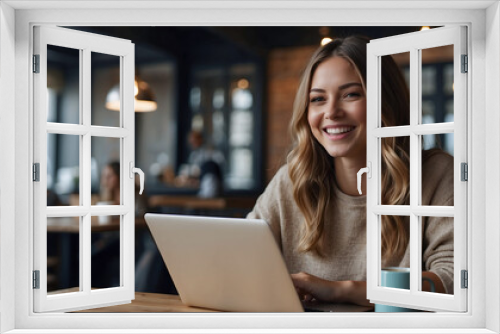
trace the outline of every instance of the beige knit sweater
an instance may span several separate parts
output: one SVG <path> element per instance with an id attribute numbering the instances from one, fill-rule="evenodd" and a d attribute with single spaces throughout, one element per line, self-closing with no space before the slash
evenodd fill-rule
<path id="1" fill-rule="evenodd" d="M 325 245 L 323 258 L 310 253 L 299 252 L 297 248 L 300 240 L 300 227 L 303 223 L 304 217 L 294 201 L 291 181 L 288 175 L 288 169 L 286 165 L 279 170 L 258 200 L 252 212 L 246 218 L 259 218 L 267 221 L 282 251 L 289 273 L 305 272 L 328 280 L 337 281 L 347 280 L 366 281 L 366 196 L 348 196 L 336 188 L 334 199 L 326 216 L 331 218 L 326 221 L 324 233 Z M 432 271 L 441 279 L 447 293 L 453 294 L 453 271 L 454 267 L 453 256 L 453 218 L 431 217 L 423 217 L 423 238 L 422 242 L 423 256 L 422 268 L 426 271 Z M 444 154 L 437 154 L 424 163 L 422 171 L 422 205 L 453 205 L 453 158 Z M 389 266 L 410 267 L 409 244 L 403 257 L 388 259 L 381 266 Z"/>

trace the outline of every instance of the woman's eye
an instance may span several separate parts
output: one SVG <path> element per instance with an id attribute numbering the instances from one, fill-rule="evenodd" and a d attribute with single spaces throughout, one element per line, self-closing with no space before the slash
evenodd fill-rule
<path id="1" fill-rule="evenodd" d="M 353 99 L 358 98 L 362 95 L 360 93 L 354 92 L 350 92 L 352 93 L 348 93 L 344 95 L 344 98 L 347 99 Z"/>
<path id="2" fill-rule="evenodd" d="M 317 97 L 311 97 L 310 100 L 311 103 L 315 102 L 319 102 L 324 101 L 324 98 L 320 96 L 315 96 Z"/>

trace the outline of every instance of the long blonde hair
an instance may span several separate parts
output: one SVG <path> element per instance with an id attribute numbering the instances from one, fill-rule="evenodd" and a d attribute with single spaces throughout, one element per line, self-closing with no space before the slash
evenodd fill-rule
<path id="1" fill-rule="evenodd" d="M 319 64 L 331 57 L 342 57 L 351 63 L 362 80 L 363 86 L 366 91 L 366 46 L 369 40 L 361 36 L 351 36 L 343 39 L 339 38 L 319 48 L 311 58 L 304 72 L 295 98 L 290 129 L 294 146 L 288 156 L 288 172 L 293 185 L 293 194 L 295 201 L 305 218 L 298 249 L 303 252 L 311 251 L 321 256 L 324 240 L 322 239 L 325 223 L 326 212 L 332 201 L 335 178 L 333 159 L 313 136 L 307 118 L 310 85 L 315 71 Z M 382 203 L 390 205 L 401 205 L 409 203 L 409 141 L 407 137 L 385 138 L 382 142 Z M 386 56 L 381 58 L 384 72 L 382 80 L 382 126 L 409 124 L 409 92 L 403 77 L 392 57 Z M 384 216 L 382 220 L 382 256 L 402 255 L 407 247 L 408 239 L 403 218 L 396 216 Z"/>

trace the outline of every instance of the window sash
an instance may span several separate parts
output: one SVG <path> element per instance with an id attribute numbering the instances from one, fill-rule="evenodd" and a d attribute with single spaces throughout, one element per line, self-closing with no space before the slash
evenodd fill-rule
<path id="1" fill-rule="evenodd" d="M 62 312 L 127 302 L 134 298 L 134 222 L 135 216 L 134 179 L 129 176 L 129 165 L 134 162 L 134 102 L 133 98 L 134 62 L 134 45 L 129 41 L 61 28 L 39 26 L 34 29 L 34 54 L 40 54 L 40 73 L 33 74 L 34 90 L 34 161 L 40 163 L 40 182 L 34 182 L 34 261 L 33 270 L 40 270 L 40 288 L 34 290 L 34 312 L 58 311 Z M 80 61 L 79 124 L 71 124 L 47 122 L 47 45 L 53 45 L 80 50 Z M 79 217 L 79 254 L 79 292 L 47 295 L 47 217 Z M 47 146 L 46 139 L 48 133 L 75 135 L 79 135 L 80 205 L 64 207 L 47 207 L 47 179 Z M 120 57 L 121 102 L 120 127 L 91 126 L 91 64 L 90 57 L 92 52 L 104 53 Z M 120 287 L 95 290 L 91 290 L 91 215 L 120 215 Z M 95 137 L 111 137 L 120 139 L 120 178 L 122 205 L 97 207 L 91 205 L 91 139 Z"/>
<path id="2" fill-rule="evenodd" d="M 452 26 L 396 36 L 371 41 L 368 46 L 367 73 L 368 80 L 367 127 L 367 162 L 372 165 L 371 177 L 367 183 L 367 297 L 374 303 L 436 311 L 458 311 L 463 312 L 467 310 L 467 290 L 460 287 L 460 272 L 467 269 L 467 183 L 461 181 L 460 172 L 461 162 L 467 162 L 466 137 L 467 76 L 460 73 L 460 54 L 467 54 L 465 39 L 466 35 L 466 27 Z M 421 69 L 420 50 L 454 44 L 454 73 L 455 83 L 454 106 L 455 119 L 453 123 L 442 123 L 419 125 L 419 119 L 421 95 Z M 454 296 L 418 291 L 421 285 L 422 259 L 421 233 L 422 229 L 420 216 L 433 215 L 454 217 Z M 454 133 L 454 207 L 431 207 L 419 205 L 421 186 L 421 148 L 420 134 Z M 380 213 L 410 215 L 410 290 L 392 289 L 380 286 L 381 264 Z M 410 51 L 410 125 L 398 127 L 381 127 L 381 98 L 380 94 L 381 72 L 380 57 Z M 380 205 L 381 183 L 381 154 L 380 137 L 410 136 L 410 206 Z"/>

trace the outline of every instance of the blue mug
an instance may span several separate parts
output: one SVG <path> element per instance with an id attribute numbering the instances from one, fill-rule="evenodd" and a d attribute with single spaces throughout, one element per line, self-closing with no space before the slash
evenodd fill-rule
<path id="1" fill-rule="evenodd" d="M 410 289 L 410 268 L 393 267 L 390 267 L 382 269 L 381 274 L 381 286 L 388 287 L 404 289 Z M 419 310 L 386 305 L 380 304 L 375 304 L 375 312 L 419 312 Z M 422 280 L 429 282 L 431 287 L 431 292 L 435 292 L 435 287 L 434 282 L 430 279 L 426 277 L 422 277 Z"/>

